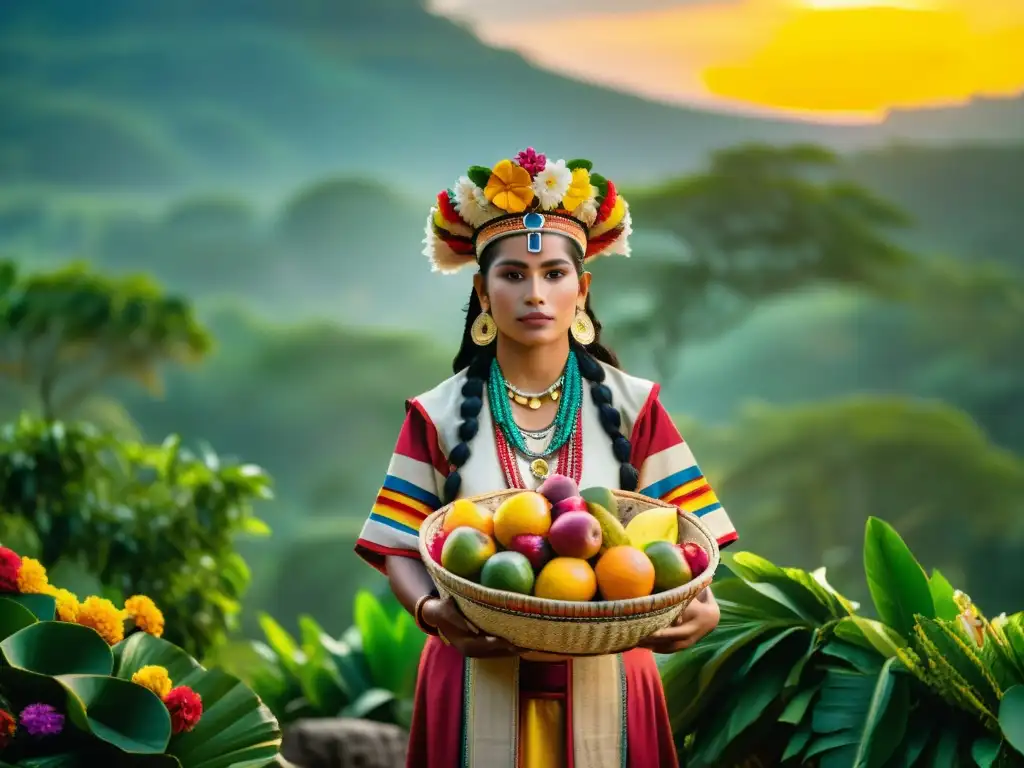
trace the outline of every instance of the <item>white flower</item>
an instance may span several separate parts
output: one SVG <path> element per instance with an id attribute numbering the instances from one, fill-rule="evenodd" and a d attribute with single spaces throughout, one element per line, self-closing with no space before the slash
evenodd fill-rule
<path id="1" fill-rule="evenodd" d="M 462 176 L 455 184 L 453 190 L 455 198 L 454 206 L 462 218 L 474 228 L 478 228 L 491 219 L 502 213 L 487 200 L 482 189 L 466 176 Z"/>
<path id="2" fill-rule="evenodd" d="M 596 201 L 596 194 L 589 199 L 579 205 L 572 213 L 573 217 L 584 223 L 588 227 L 592 226 L 596 220 L 599 208 Z"/>
<path id="3" fill-rule="evenodd" d="M 567 168 L 564 160 L 552 161 L 547 162 L 545 169 L 537 174 L 532 183 L 532 187 L 539 200 L 541 207 L 549 210 L 557 207 L 568 190 L 572 180 L 572 171 Z"/>

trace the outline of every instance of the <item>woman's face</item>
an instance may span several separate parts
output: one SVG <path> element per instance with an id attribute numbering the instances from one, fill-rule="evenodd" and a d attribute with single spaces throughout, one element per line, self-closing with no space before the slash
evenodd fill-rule
<path id="1" fill-rule="evenodd" d="M 477 275 L 474 281 L 483 306 L 490 312 L 501 334 L 524 346 L 540 346 L 565 339 L 578 308 L 584 307 L 590 280 L 590 273 L 577 274 L 574 259 L 574 245 L 566 238 L 557 235 L 544 234 L 540 253 L 528 253 L 526 236 L 505 237 L 494 245 L 496 252 L 485 276 Z"/>

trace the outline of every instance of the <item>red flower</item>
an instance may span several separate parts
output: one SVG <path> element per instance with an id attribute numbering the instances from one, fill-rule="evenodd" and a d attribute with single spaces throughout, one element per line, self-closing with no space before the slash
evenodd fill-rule
<path id="1" fill-rule="evenodd" d="M 8 548 L 4 547 L 0 547 L 0 592 L 18 592 L 18 577 L 21 567 L 21 559 L 19 555 Z"/>
<path id="2" fill-rule="evenodd" d="M 617 191 L 612 181 L 607 179 L 607 192 L 603 201 L 599 208 L 595 222 L 595 225 L 600 223 L 607 219 L 616 203 L 617 199 Z"/>
<path id="3" fill-rule="evenodd" d="M 179 686 L 172 689 L 163 700 L 171 715 L 172 729 L 173 734 L 191 731 L 201 718 L 203 709 L 201 696 L 187 686 Z"/>
<path id="4" fill-rule="evenodd" d="M 439 209 L 446 220 L 455 223 L 465 224 L 465 223 L 453 205 L 447 190 L 442 190 L 437 197 L 437 201 Z"/>
<path id="5" fill-rule="evenodd" d="M 10 713 L 5 710 L 0 709 L 0 748 L 6 747 L 12 741 L 17 729 L 17 721 Z"/>

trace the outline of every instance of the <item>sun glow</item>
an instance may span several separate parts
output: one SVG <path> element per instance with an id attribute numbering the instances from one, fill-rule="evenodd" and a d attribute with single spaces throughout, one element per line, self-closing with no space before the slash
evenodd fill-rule
<path id="1" fill-rule="evenodd" d="M 1024 0 L 705 0 L 667 8 L 607 14 L 578 14 L 551 21 L 550 34 L 538 34 L 535 21 L 476 24 L 477 33 L 488 43 L 518 50 L 534 62 L 552 70 L 675 103 L 711 105 L 761 114 L 786 113 L 818 120 L 878 121 L 892 110 L 962 104 L 976 97 L 1007 98 L 1024 93 Z"/>

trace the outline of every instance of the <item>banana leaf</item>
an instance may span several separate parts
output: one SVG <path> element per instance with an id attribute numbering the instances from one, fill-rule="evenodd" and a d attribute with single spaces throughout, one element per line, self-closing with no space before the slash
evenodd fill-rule
<path id="1" fill-rule="evenodd" d="M 998 718 L 1003 737 L 1008 744 L 1024 757 L 1024 684 L 1015 686 L 1006 692 L 1000 703 Z"/>
<path id="2" fill-rule="evenodd" d="M 0 599 L 0 641 L 28 626 L 37 622 L 37 618 L 25 605 L 5 597 Z"/>
<path id="3" fill-rule="evenodd" d="M 914 628 L 916 615 L 935 618 L 935 607 L 927 576 L 923 569 L 898 533 L 888 524 L 877 518 L 872 517 L 867 521 L 864 550 L 864 566 L 869 588 L 880 621 L 904 637 L 909 637 Z"/>
<path id="4" fill-rule="evenodd" d="M 225 768 L 246 765 L 260 766 L 271 762 L 278 754 L 281 742 L 280 726 L 273 715 L 252 691 L 236 678 L 221 671 L 205 669 L 181 649 L 166 641 L 144 633 L 136 633 L 114 647 L 115 677 L 127 679 L 144 665 L 159 665 L 166 668 L 174 685 L 187 685 L 203 698 L 203 716 L 192 732 L 176 734 L 171 739 L 167 752 L 177 758 L 183 768 Z"/>

